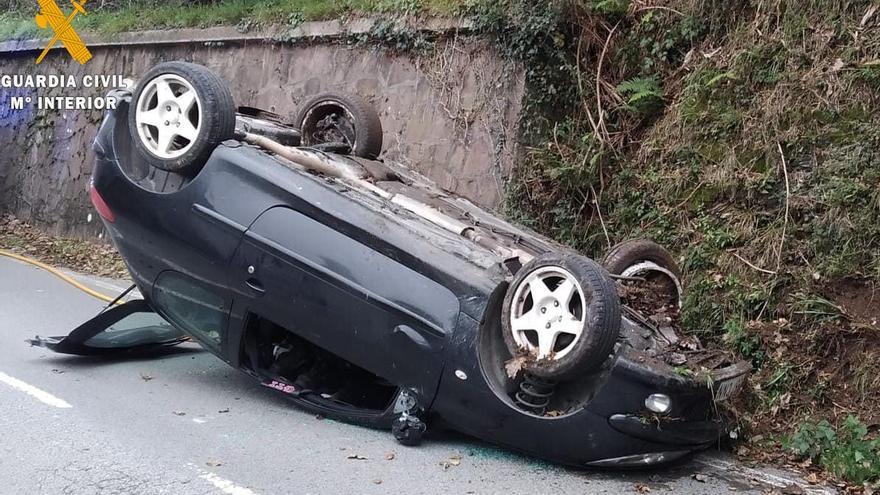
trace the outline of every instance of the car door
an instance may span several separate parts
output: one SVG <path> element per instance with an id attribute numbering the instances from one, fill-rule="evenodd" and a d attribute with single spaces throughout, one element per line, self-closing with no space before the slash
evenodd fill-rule
<path id="1" fill-rule="evenodd" d="M 428 404 L 433 398 L 443 366 L 442 351 L 447 337 L 453 333 L 459 312 L 459 301 L 451 291 L 392 258 L 367 243 L 291 208 L 277 207 L 264 212 L 249 229 L 231 264 L 231 288 L 246 307 L 245 312 L 252 312 L 269 319 L 324 349 L 399 386 L 410 388 Z"/>
<path id="2" fill-rule="evenodd" d="M 79 326 L 66 336 L 58 337 L 36 337 L 27 341 L 33 346 L 43 347 L 58 353 L 77 355 L 109 355 L 133 352 L 148 352 L 180 344 L 188 340 L 186 334 L 159 315 L 143 300 L 135 300 L 106 310 Z"/>

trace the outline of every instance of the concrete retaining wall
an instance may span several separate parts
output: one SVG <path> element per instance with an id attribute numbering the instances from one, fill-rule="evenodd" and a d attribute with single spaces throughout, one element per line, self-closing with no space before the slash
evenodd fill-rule
<path id="1" fill-rule="evenodd" d="M 436 180 L 443 187 L 463 195 L 485 206 L 497 206 L 515 154 L 516 131 L 523 91 L 522 71 L 503 62 L 487 43 L 466 33 L 466 27 L 437 23 L 422 27 L 436 38 L 434 49 L 417 57 L 361 43 L 352 44 L 353 34 L 369 31 L 374 21 L 360 20 L 353 24 L 307 23 L 279 39 L 278 33 L 243 34 L 227 28 L 125 34 L 113 40 L 87 39 L 94 57 L 85 67 L 73 62 L 63 50 L 53 50 L 40 67 L 33 64 L 43 41 L 0 43 L 0 74 L 70 74 L 79 77 L 85 74 L 121 74 L 135 78 L 160 61 L 185 60 L 203 64 L 222 73 L 230 83 L 237 103 L 289 115 L 309 96 L 332 89 L 356 93 L 370 100 L 379 111 L 384 125 L 386 157 L 406 164 Z M 86 192 L 93 161 L 90 145 L 102 116 L 100 111 L 9 110 L 9 96 L 95 95 L 96 89 L 17 90 L 0 89 L 0 208 L 59 233 L 87 236 L 101 233 L 99 222 L 86 222 L 92 210 Z"/>

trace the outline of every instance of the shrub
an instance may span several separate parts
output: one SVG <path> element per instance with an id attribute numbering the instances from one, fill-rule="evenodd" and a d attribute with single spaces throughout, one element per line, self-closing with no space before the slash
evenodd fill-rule
<path id="1" fill-rule="evenodd" d="M 784 446 L 802 458 L 808 458 L 818 463 L 837 477 L 859 484 L 880 479 L 880 440 L 868 438 L 868 429 L 858 418 L 850 415 L 839 429 L 835 429 L 829 422 L 824 420 L 814 424 L 806 424 L 790 438 L 784 442 Z"/>

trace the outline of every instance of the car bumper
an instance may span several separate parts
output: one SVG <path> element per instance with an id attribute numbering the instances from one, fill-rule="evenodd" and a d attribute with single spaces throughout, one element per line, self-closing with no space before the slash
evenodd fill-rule
<path id="1" fill-rule="evenodd" d="M 674 451 L 664 451 L 625 456 L 600 460 L 587 463 L 588 467 L 613 468 L 630 468 L 647 467 L 664 464 L 675 461 L 694 452 L 690 450 L 676 450 Z"/>
<path id="2" fill-rule="evenodd" d="M 588 462 L 586 466 L 609 468 L 627 468 L 646 467 L 673 462 L 689 454 L 706 449 L 716 442 L 724 432 L 724 425 L 719 421 L 700 421 L 648 420 L 642 416 L 627 414 L 617 414 L 609 417 L 608 424 L 613 430 L 631 438 L 657 445 L 657 451 L 611 458 Z"/>
<path id="3" fill-rule="evenodd" d="M 617 414 L 610 417 L 608 421 L 610 426 L 618 432 L 646 441 L 672 446 L 691 447 L 701 447 L 715 442 L 724 431 L 722 423 L 718 421 L 686 421 L 664 420 L 650 420 L 638 415 Z"/>

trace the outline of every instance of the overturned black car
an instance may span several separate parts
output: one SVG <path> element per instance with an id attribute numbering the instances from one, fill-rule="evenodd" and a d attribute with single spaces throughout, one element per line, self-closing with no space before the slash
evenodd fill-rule
<path id="1" fill-rule="evenodd" d="M 680 306 L 682 286 L 673 258 L 651 241 L 630 241 L 614 248 L 602 265 L 435 187 L 430 181 L 393 163 L 375 161 L 381 149 L 381 122 L 366 103 L 350 95 L 324 94 L 307 103 L 292 123 L 259 109 L 235 108 L 229 89 L 217 75 L 198 65 L 171 61 L 154 67 L 135 88 L 116 90 L 120 107 L 107 113 L 94 144 L 97 155 L 91 197 L 144 299 L 110 308 L 66 337 L 33 339 L 32 344 L 71 354 L 102 354 L 144 350 L 176 344 L 191 336 L 212 353 L 308 410 L 348 422 L 392 430 L 400 442 L 414 445 L 427 429 L 444 426 L 532 455 L 573 466 L 638 466 L 668 462 L 713 444 L 725 430 L 716 406 L 740 390 L 750 368 L 745 362 L 708 356 L 696 340 L 679 334 L 667 321 L 639 309 L 626 285 L 647 281 L 670 297 L 668 307 Z"/>

